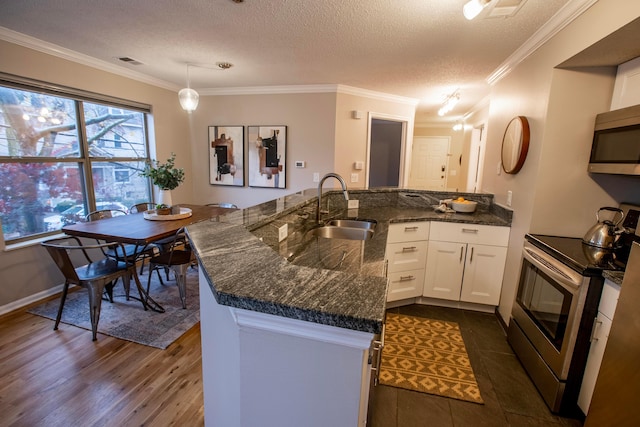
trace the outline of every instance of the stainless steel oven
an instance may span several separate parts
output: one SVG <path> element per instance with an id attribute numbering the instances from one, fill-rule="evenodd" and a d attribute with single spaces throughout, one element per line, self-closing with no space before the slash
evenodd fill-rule
<path id="1" fill-rule="evenodd" d="M 577 399 L 588 352 L 590 335 L 603 285 L 602 268 L 588 263 L 586 254 L 577 254 L 583 249 L 581 239 L 527 235 L 523 251 L 523 259 L 519 285 L 508 331 L 508 340 L 545 401 L 553 412 L 571 415 L 577 414 Z"/>

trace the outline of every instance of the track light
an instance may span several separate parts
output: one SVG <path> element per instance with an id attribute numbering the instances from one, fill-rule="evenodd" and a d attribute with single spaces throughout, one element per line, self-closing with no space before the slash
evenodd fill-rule
<path id="1" fill-rule="evenodd" d="M 460 98 L 460 94 L 456 91 L 447 97 L 438 112 L 438 116 L 443 116 L 453 109 L 458 102 Z"/>
<path id="2" fill-rule="evenodd" d="M 467 20 L 471 20 L 475 18 L 492 0 L 470 0 L 464 5 L 463 10 L 463 14 Z"/>
<path id="3" fill-rule="evenodd" d="M 194 90 L 190 88 L 189 73 L 189 64 L 187 64 L 187 88 L 181 89 L 178 93 L 179 101 L 183 109 L 189 113 L 193 112 L 197 108 L 199 100 L 199 94 Z"/>

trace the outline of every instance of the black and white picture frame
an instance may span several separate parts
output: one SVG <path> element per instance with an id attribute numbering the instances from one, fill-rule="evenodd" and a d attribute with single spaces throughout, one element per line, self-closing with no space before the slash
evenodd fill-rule
<path id="1" fill-rule="evenodd" d="M 282 189 L 286 188 L 286 150 L 287 126 L 248 126 L 248 152 L 249 174 L 249 186 L 254 187 L 278 188 Z"/>
<path id="2" fill-rule="evenodd" d="M 209 157 L 209 166 L 210 184 L 217 185 L 244 186 L 245 183 L 244 178 L 245 173 L 244 160 L 244 126 L 209 126 L 208 131 Z"/>

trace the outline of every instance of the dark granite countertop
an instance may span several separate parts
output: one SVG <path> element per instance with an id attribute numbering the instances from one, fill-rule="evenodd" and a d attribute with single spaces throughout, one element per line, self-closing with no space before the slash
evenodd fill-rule
<path id="1" fill-rule="evenodd" d="M 492 204 L 492 195 L 455 193 L 480 203 L 475 214 L 439 213 L 432 208 L 439 200 L 453 197 L 451 193 L 391 189 L 350 191 L 350 198 L 360 200 L 360 207 L 356 210 L 348 210 L 340 192 L 326 190 L 322 205 L 330 211 L 322 218 L 364 218 L 378 221 L 373 239 L 362 241 L 331 239 L 321 239 L 310 236 L 307 231 L 316 226 L 315 219 L 317 192 L 315 188 L 189 226 L 188 233 L 216 300 L 221 304 L 280 316 L 367 332 L 380 333 L 385 312 L 387 284 L 383 269 L 387 230 L 390 222 L 426 221 L 438 221 L 510 226 L 511 211 Z M 288 238 L 278 243 L 278 227 L 288 224 Z"/>
<path id="2" fill-rule="evenodd" d="M 621 286 L 623 281 L 624 276 L 624 272 L 622 271 L 611 271 L 607 270 L 603 271 L 603 273 L 604 278 L 609 280 L 614 283 Z"/>

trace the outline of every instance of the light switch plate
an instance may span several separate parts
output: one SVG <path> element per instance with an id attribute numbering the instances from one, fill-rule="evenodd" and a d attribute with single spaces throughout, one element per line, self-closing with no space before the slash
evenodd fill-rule
<path id="1" fill-rule="evenodd" d="M 351 182 L 354 183 L 358 182 L 359 180 L 359 174 L 357 173 L 352 173 L 351 176 Z"/>
<path id="2" fill-rule="evenodd" d="M 287 238 L 288 234 L 288 224 L 285 224 L 280 227 L 279 227 L 278 231 L 279 237 L 278 235 L 279 240 L 277 241 L 281 242 Z"/>

